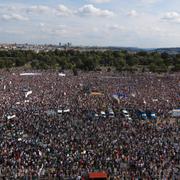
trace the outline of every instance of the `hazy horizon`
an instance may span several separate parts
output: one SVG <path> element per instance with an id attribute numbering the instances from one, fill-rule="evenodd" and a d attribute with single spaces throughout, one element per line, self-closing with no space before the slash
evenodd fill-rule
<path id="1" fill-rule="evenodd" d="M 107 46 L 122 47 L 149 48 L 163 48 L 180 47 L 180 33 L 178 33 L 180 29 L 180 14 L 179 9 L 180 5 L 180 1 L 176 0 L 167 2 L 166 0 L 129 0 L 125 1 L 121 0 L 54 0 L 53 2 L 49 0 L 29 0 L 31 1 L 19 0 L 14 1 L 10 0 L 4 1 L 0 0 L 0 5 L 1 9 L 0 16 L 0 21 L 1 25 L 0 30 L 0 43 L 15 43 L 44 44 L 55 44 L 69 42 L 76 46 L 98 46 L 109 47 Z"/>

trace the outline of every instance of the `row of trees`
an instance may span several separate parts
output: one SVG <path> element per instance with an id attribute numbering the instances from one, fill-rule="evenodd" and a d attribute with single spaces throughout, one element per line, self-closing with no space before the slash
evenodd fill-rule
<path id="1" fill-rule="evenodd" d="M 154 52 L 152 53 L 144 52 L 140 52 L 133 54 L 126 51 L 114 51 L 96 52 L 92 51 L 90 52 L 68 51 L 59 51 L 57 50 L 53 51 L 36 53 L 32 51 L 16 51 L 12 50 L 10 51 L 0 51 L 0 68 L 6 68 L 19 67 L 27 65 L 34 69 L 70 69 L 75 70 L 79 69 L 87 71 L 92 71 L 100 69 L 102 67 L 109 67 L 109 68 L 113 67 L 119 71 L 146 71 L 159 72 L 176 71 L 180 71 L 180 54 L 174 55 L 170 55 L 166 53 L 162 53 L 162 54 Z"/>

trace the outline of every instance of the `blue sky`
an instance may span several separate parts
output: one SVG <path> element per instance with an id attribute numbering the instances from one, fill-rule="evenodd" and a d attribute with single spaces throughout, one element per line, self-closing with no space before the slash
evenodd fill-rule
<path id="1" fill-rule="evenodd" d="M 0 0 L 0 43 L 34 43 L 41 44 L 48 43 L 55 44 L 69 42 L 75 45 L 87 45 L 110 46 L 128 46 L 148 48 L 157 47 L 175 47 L 180 46 L 180 0 L 98 0 L 18 0 Z"/>

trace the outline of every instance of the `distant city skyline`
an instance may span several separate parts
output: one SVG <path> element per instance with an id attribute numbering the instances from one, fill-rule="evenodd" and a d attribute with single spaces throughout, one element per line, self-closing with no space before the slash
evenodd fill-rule
<path id="1" fill-rule="evenodd" d="M 176 0 L 171 1 L 163 0 L 83 0 L 31 0 L 27 1 L 23 0 L 0 0 L 0 24 L 0 43 L 22 43 L 45 44 L 54 44 L 70 42 L 74 45 L 95 46 L 107 46 L 130 47 L 148 48 L 171 47 L 180 47 L 180 1 Z"/>

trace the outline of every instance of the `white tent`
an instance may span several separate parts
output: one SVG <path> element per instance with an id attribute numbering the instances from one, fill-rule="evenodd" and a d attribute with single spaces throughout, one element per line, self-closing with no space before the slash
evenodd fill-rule
<path id="1" fill-rule="evenodd" d="M 69 113 L 70 111 L 70 109 L 64 109 L 63 112 L 65 113 Z"/>
<path id="2" fill-rule="evenodd" d="M 16 115 L 9 115 L 8 114 L 7 119 L 10 120 L 16 117 Z"/>
<path id="3" fill-rule="evenodd" d="M 170 113 L 172 117 L 180 117 L 180 109 L 173 109 L 173 110 L 168 113 Z"/>
<path id="4" fill-rule="evenodd" d="M 63 73 L 59 73 L 59 76 L 64 77 L 67 75 Z"/>
<path id="5" fill-rule="evenodd" d="M 20 73 L 20 76 L 38 76 L 42 75 L 42 73 Z"/>
<path id="6" fill-rule="evenodd" d="M 58 110 L 58 113 L 61 114 L 63 113 L 63 110 L 59 109 L 61 110 Z"/>
<path id="7" fill-rule="evenodd" d="M 100 113 L 102 117 L 106 117 L 106 113 L 103 111 L 100 112 Z"/>

